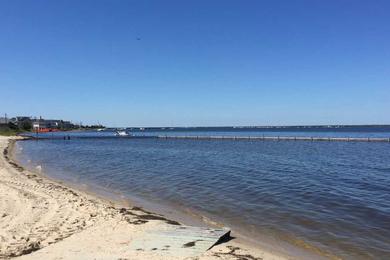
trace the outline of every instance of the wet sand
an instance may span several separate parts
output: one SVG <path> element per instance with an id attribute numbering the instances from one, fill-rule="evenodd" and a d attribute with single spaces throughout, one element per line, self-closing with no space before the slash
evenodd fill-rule
<path id="1" fill-rule="evenodd" d="M 132 250 L 129 245 L 147 232 L 163 228 L 168 225 L 181 225 L 176 221 L 168 219 L 161 215 L 149 212 L 138 207 L 124 207 L 116 202 L 105 200 L 66 186 L 29 171 L 21 167 L 12 160 L 11 153 L 13 142 L 18 138 L 0 137 L 0 258 L 35 259 L 183 259 L 178 256 L 168 256 L 157 250 L 145 251 Z M 293 259 L 294 257 L 284 255 L 280 252 L 255 247 L 245 243 L 239 239 L 234 239 L 215 246 L 198 257 L 186 259 L 265 259 Z"/>

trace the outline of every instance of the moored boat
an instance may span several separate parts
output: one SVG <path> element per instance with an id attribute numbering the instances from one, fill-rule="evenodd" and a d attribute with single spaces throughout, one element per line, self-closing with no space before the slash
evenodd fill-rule
<path id="1" fill-rule="evenodd" d="M 119 130 L 115 132 L 115 135 L 118 136 L 129 136 L 129 133 L 127 131 L 123 130 Z"/>

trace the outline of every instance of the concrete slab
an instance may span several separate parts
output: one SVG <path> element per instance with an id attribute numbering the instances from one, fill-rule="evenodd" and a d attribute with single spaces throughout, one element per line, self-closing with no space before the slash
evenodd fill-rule
<path id="1" fill-rule="evenodd" d="M 168 225 L 160 229 L 147 232 L 141 237 L 139 237 L 130 244 L 131 250 L 142 251 L 158 251 L 159 254 L 169 256 L 191 257 L 198 256 L 205 252 L 212 247 L 219 241 L 230 237 L 230 229 L 214 229 L 202 227 Z"/>

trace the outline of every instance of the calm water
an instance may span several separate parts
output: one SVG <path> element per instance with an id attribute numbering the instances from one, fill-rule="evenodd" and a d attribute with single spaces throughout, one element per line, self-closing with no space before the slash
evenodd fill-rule
<path id="1" fill-rule="evenodd" d="M 368 138 L 390 138 L 390 126 L 378 126 L 376 127 L 356 127 L 334 128 L 259 128 L 234 128 L 230 127 L 198 128 L 182 128 L 160 129 L 148 129 L 141 131 L 138 129 L 127 129 L 128 131 L 137 136 L 191 136 L 258 136 L 270 136 L 309 137 L 333 137 Z M 108 136 L 114 136 L 115 132 L 111 130 L 99 132 L 93 131 L 67 132 L 65 135 L 98 137 Z M 61 132 L 48 133 L 40 134 L 38 136 L 47 137 L 63 136 L 65 134 Z"/>
<path id="2" fill-rule="evenodd" d="M 23 150 L 18 159 L 29 167 L 41 165 L 46 174 L 60 179 L 101 186 L 128 196 L 136 196 L 161 204 L 167 203 L 199 212 L 234 227 L 251 236 L 261 235 L 285 239 L 296 244 L 304 241 L 312 246 L 347 259 L 390 259 L 390 143 L 340 142 L 236 141 L 134 139 L 88 139 L 28 141 L 18 143 Z M 296 132 L 287 135 L 298 136 Z M 341 133 L 331 133 L 333 137 Z"/>

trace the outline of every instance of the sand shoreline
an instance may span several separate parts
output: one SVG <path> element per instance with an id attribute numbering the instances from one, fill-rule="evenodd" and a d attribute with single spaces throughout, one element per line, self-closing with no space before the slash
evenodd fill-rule
<path id="1" fill-rule="evenodd" d="M 129 249 L 129 244 L 147 232 L 170 225 L 181 225 L 177 221 L 168 219 L 161 215 L 150 212 L 138 207 L 122 207 L 114 203 L 66 186 L 24 169 L 12 160 L 9 150 L 8 145 L 18 139 L 14 137 L 0 137 L 0 177 L 0 258 L 33 259 L 172 259 L 183 259 L 183 257 L 167 255 L 157 251 L 137 251 Z M 294 257 L 286 257 L 279 253 L 252 247 L 234 239 L 228 242 L 217 245 L 197 257 L 185 258 L 203 260 L 214 259 L 290 259 Z"/>

